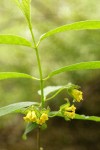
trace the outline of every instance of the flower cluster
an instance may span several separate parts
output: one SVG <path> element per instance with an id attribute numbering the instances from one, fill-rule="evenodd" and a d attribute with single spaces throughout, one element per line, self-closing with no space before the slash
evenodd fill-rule
<path id="1" fill-rule="evenodd" d="M 73 89 L 71 92 L 72 97 L 76 100 L 74 101 L 81 102 L 79 101 L 83 100 L 83 93 L 80 91 L 76 89 Z"/>
<path id="2" fill-rule="evenodd" d="M 49 109 L 44 109 L 40 110 L 40 108 L 32 107 L 30 108 L 28 108 L 27 112 L 25 117 L 22 118 L 27 122 L 31 122 L 36 123 L 36 124 L 41 126 L 46 123 L 46 122 L 48 119 L 48 112 L 50 116 L 49 110 L 50 111 Z M 67 120 L 73 119 L 75 118 L 75 114 L 76 108 L 73 103 L 72 106 L 67 98 L 66 101 L 67 99 L 67 103 L 61 106 L 60 105 L 60 110 L 58 111 L 62 117 L 66 118 L 64 119 Z M 83 100 L 83 93 L 76 88 L 70 88 L 68 91 L 69 94 L 71 94 L 69 95 L 73 97 L 74 101 L 79 102 L 82 100 Z M 51 113 L 52 115 L 52 112 Z"/>
<path id="3" fill-rule="evenodd" d="M 22 118 L 27 122 L 36 122 L 37 118 L 35 111 L 28 111 L 27 115 L 24 117 Z"/>
<path id="4" fill-rule="evenodd" d="M 40 113 L 38 116 L 34 110 L 30 111 L 32 110 L 29 110 L 25 117 L 22 118 L 27 122 L 34 122 L 40 125 L 44 124 L 48 119 L 48 114 L 46 112 Z"/>
<path id="5" fill-rule="evenodd" d="M 70 105 L 70 103 L 68 99 L 66 99 L 67 101 L 68 102 L 60 107 L 60 111 L 62 115 L 66 120 L 73 119 L 75 118 L 75 112 L 76 108 L 73 103 L 73 105 Z M 79 101 L 83 100 L 83 93 L 75 88 L 71 88 L 73 89 L 69 89 L 68 92 L 73 98 L 75 100 L 73 102 L 77 101 L 75 102 L 81 102 Z"/>

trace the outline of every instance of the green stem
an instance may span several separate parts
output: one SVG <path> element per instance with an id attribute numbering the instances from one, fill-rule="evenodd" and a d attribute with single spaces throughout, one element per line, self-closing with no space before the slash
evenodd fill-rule
<path id="1" fill-rule="evenodd" d="M 37 150 L 40 150 L 40 128 L 38 128 L 37 131 Z"/>
<path id="2" fill-rule="evenodd" d="M 42 108 L 44 108 L 44 91 L 43 90 L 44 84 L 42 72 L 41 64 L 39 55 L 38 51 L 38 47 L 36 45 L 35 39 L 32 29 L 31 25 L 29 26 L 32 38 L 34 45 L 34 47 L 36 54 L 38 65 L 40 77 L 40 84 L 41 94 L 41 98 Z"/>
<path id="3" fill-rule="evenodd" d="M 43 87 L 44 85 L 42 73 L 41 65 L 39 56 L 38 49 L 36 49 L 36 53 L 38 64 L 40 75 L 40 82 L 41 96 L 42 108 L 44 108 L 44 96 Z"/>

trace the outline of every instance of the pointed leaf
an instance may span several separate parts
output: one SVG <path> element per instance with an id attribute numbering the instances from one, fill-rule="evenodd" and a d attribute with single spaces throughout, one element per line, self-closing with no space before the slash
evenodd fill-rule
<path id="1" fill-rule="evenodd" d="M 95 121 L 100 122 L 100 117 L 94 116 L 87 116 L 83 115 L 75 114 L 75 118 L 74 119 L 87 120 Z"/>
<path id="2" fill-rule="evenodd" d="M 73 119 L 83 120 L 87 120 L 100 122 L 100 117 L 96 116 L 87 116 L 83 115 L 75 114 L 75 118 Z M 53 111 L 49 113 L 49 117 L 54 117 L 58 116 L 59 117 L 63 117 L 62 113 L 59 111 Z"/>
<path id="3" fill-rule="evenodd" d="M 4 34 L 0 35 L 0 44 L 5 44 L 18 45 L 27 46 L 31 47 L 31 43 L 27 40 L 22 37 L 14 35 L 2 35 Z"/>
<path id="4" fill-rule="evenodd" d="M 18 103 L 11 104 L 7 106 L 5 106 L 0 108 L 0 116 L 3 116 L 7 114 L 15 112 L 17 110 L 19 110 L 25 107 L 27 107 L 32 105 L 36 105 L 39 103 L 35 102 L 20 102 Z"/>
<path id="5" fill-rule="evenodd" d="M 75 64 L 74 64 L 67 66 L 61 68 L 54 71 L 50 73 L 46 79 L 47 79 L 57 74 L 59 74 L 63 72 L 72 71 L 78 70 L 82 70 L 95 69 L 100 69 L 100 61 L 92 61 L 90 62 L 83 62 Z"/>
<path id="6" fill-rule="evenodd" d="M 28 123 L 26 127 L 25 131 L 22 137 L 25 141 L 27 138 L 27 134 L 31 132 L 33 129 L 37 128 L 38 125 L 35 123 L 31 123 L 33 122 L 29 123 Z"/>
<path id="7" fill-rule="evenodd" d="M 31 4 L 31 0 L 14 0 L 23 13 L 25 16 L 29 24 L 30 24 L 31 20 L 31 12 L 30 14 L 31 8 L 30 9 Z"/>
<path id="8" fill-rule="evenodd" d="M 30 75 L 22 73 L 14 72 L 1 72 L 0 75 L 0 80 L 8 79 L 13 78 L 31 78 L 29 79 L 39 80 L 37 79 L 34 77 L 33 77 Z"/>
<path id="9" fill-rule="evenodd" d="M 62 32 L 73 30 L 78 30 L 93 29 L 100 29 L 100 21 L 95 21 L 97 20 L 91 21 L 93 20 L 87 20 L 85 21 L 75 22 L 71 24 L 64 25 L 49 31 L 48 32 L 43 34 L 40 38 L 40 41 L 44 39 L 57 33 Z"/>

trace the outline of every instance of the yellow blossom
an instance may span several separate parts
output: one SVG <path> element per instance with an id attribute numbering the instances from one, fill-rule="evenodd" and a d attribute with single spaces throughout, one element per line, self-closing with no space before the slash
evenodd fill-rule
<path id="1" fill-rule="evenodd" d="M 37 119 L 37 124 L 40 124 L 41 125 L 45 123 L 48 119 L 48 115 L 45 113 L 43 113 L 40 118 L 41 119 Z"/>
<path id="2" fill-rule="evenodd" d="M 44 120 L 48 120 L 48 115 L 45 113 L 44 112 L 41 116 L 42 119 Z"/>
<path id="3" fill-rule="evenodd" d="M 76 108 L 73 104 L 72 106 L 68 107 L 69 106 L 65 107 L 64 114 L 64 116 L 68 116 L 66 117 L 73 119 L 75 116 L 75 112 Z"/>
<path id="4" fill-rule="evenodd" d="M 75 116 L 75 112 L 66 112 L 63 114 L 69 118 L 73 119 Z"/>
<path id="5" fill-rule="evenodd" d="M 37 117 L 35 111 L 32 111 L 31 121 L 34 122 L 36 121 Z"/>
<path id="6" fill-rule="evenodd" d="M 80 91 L 76 89 L 72 90 L 72 93 L 71 93 L 74 98 L 77 102 L 81 102 L 79 101 L 83 100 L 83 93 Z"/>
<path id="7" fill-rule="evenodd" d="M 35 122 L 37 118 L 35 111 L 29 111 L 25 117 L 23 117 L 24 120 L 28 122 Z"/>
<path id="8" fill-rule="evenodd" d="M 64 110 L 71 112 L 69 111 L 75 112 L 76 108 L 73 104 L 72 106 L 64 108 L 66 109 Z"/>

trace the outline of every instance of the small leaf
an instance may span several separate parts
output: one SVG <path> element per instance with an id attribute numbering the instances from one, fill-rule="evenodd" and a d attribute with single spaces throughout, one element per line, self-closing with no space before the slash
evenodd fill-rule
<path id="1" fill-rule="evenodd" d="M 71 24 L 64 25 L 49 31 L 48 32 L 43 34 L 40 38 L 39 42 L 44 39 L 57 33 L 62 32 L 73 30 L 78 30 L 93 29 L 100 29 L 100 21 L 95 21 L 97 20 L 91 21 L 93 20 L 87 20 L 85 21 L 75 22 Z"/>
<path id="2" fill-rule="evenodd" d="M 63 72 L 72 71 L 78 70 L 82 70 L 95 69 L 100 69 L 100 61 L 91 61 L 89 62 L 83 62 L 75 64 L 74 64 L 67 66 L 61 68 L 54 71 L 50 73 L 46 79 L 47 79 L 57 74 L 59 74 Z"/>
<path id="3" fill-rule="evenodd" d="M 2 80 L 12 78 L 28 78 L 36 80 L 39 80 L 37 78 L 33 77 L 30 75 L 22 73 L 14 72 L 0 72 L 0 80 Z"/>
<path id="4" fill-rule="evenodd" d="M 4 34 L 0 35 L 0 44 L 5 44 L 18 45 L 27 46 L 31 47 L 32 46 L 30 42 L 24 38 L 19 36 L 13 35 L 2 35 Z"/>
<path id="5" fill-rule="evenodd" d="M 33 122 L 29 123 L 28 123 L 26 127 L 25 131 L 22 137 L 25 141 L 27 138 L 27 134 L 29 133 L 36 128 L 37 128 L 38 125 L 35 123 L 31 123 Z"/>
<path id="6" fill-rule="evenodd" d="M 100 122 L 100 117 L 94 116 L 87 116 L 83 115 L 75 114 L 75 118 L 74 119 L 87 120 L 95 121 Z"/>
<path id="7" fill-rule="evenodd" d="M 7 106 L 5 106 L 0 108 L 0 116 L 3 116 L 8 114 L 11 113 L 16 112 L 14 111 L 19 110 L 25 107 L 27 107 L 32 105 L 36 105 L 39 103 L 35 102 L 21 102 L 17 103 L 11 104 Z"/>

